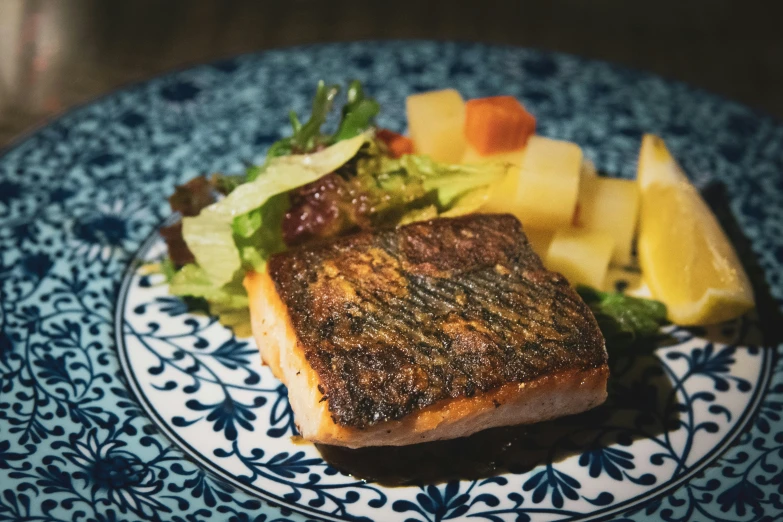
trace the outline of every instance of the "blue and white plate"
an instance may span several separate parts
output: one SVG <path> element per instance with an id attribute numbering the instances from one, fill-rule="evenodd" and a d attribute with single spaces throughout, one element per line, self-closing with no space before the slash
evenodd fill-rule
<path id="1" fill-rule="evenodd" d="M 759 323 L 750 317 L 711 330 L 670 328 L 670 341 L 653 352 L 613 358 L 609 402 L 592 412 L 528 428 L 499 430 L 461 442 L 388 452 L 385 465 L 405 472 L 412 485 L 390 487 L 343 472 L 368 473 L 366 463 L 384 454 L 328 450 L 329 465 L 314 446 L 298 442 L 285 388 L 261 365 L 253 340 L 238 338 L 207 316 L 189 313 L 183 302 L 169 295 L 160 276 L 145 272 L 144 263 L 159 260 L 165 251 L 156 231 L 169 214 L 166 197 L 175 185 L 204 172 L 241 172 L 247 162 L 261 162 L 267 146 L 288 131 L 288 109 L 306 113 L 317 79 L 343 83 L 358 77 L 383 106 L 379 124 L 403 132 L 405 95 L 420 91 L 455 86 L 466 97 L 509 94 L 519 97 L 538 119 L 540 134 L 576 141 L 603 172 L 631 178 L 642 132 L 661 134 L 696 182 L 720 181 L 729 188 L 730 207 L 765 273 L 771 297 L 764 306 L 779 309 L 783 297 L 783 126 L 734 103 L 658 78 L 568 56 L 475 44 L 411 42 L 340 44 L 266 52 L 184 70 L 118 92 L 64 116 L 2 153 L 0 170 L 0 520 L 178 520 L 284 521 L 299 520 L 441 521 L 445 520 L 514 521 L 613 518 L 619 520 L 770 520 L 783 510 L 783 347 L 757 345 Z"/>

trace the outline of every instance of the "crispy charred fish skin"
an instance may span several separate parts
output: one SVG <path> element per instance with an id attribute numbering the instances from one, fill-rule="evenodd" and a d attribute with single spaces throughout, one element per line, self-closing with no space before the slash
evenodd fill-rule
<path id="1" fill-rule="evenodd" d="M 551 373 L 599 368 L 608 362 L 603 338 L 592 313 L 563 276 L 546 270 L 530 246 L 518 220 L 511 215 L 474 215 L 416 223 L 386 231 L 359 234 L 274 255 L 266 267 L 286 308 L 306 359 L 318 376 L 334 422 L 345 427 L 365 428 L 384 421 L 397 419 L 443 400 L 475 396 L 509 383 L 524 383 Z"/>

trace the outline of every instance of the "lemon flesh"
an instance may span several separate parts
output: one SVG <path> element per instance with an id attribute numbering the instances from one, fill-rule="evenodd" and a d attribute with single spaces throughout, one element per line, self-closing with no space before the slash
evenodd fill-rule
<path id="1" fill-rule="evenodd" d="M 670 321 L 682 325 L 699 325 L 712 324 L 736 318 L 754 307 L 751 286 L 732 246 L 718 222 L 696 189 L 689 181 L 660 138 L 648 135 L 644 137 L 639 160 L 638 180 L 642 197 L 638 251 L 642 272 L 653 296 L 666 304 Z"/>

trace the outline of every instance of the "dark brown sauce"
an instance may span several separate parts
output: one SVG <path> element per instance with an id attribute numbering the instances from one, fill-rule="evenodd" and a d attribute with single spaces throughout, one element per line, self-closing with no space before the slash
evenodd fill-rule
<path id="1" fill-rule="evenodd" d="M 489 429 L 465 438 L 398 447 L 372 447 L 355 449 L 316 444 L 325 461 L 340 472 L 365 480 L 388 486 L 435 484 L 453 480 L 474 480 L 508 473 L 517 474 L 526 472 L 541 464 L 559 461 L 573 455 L 579 455 L 592 448 L 614 444 L 629 445 L 633 439 L 657 435 L 677 427 L 678 415 L 670 382 L 660 371 L 660 362 L 654 356 L 640 355 L 630 359 L 619 357 L 613 365 L 613 375 L 609 382 L 609 397 L 604 404 L 588 412 L 533 425 Z"/>

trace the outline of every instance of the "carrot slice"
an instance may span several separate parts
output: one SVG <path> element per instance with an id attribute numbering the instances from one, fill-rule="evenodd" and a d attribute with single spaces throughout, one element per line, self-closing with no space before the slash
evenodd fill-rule
<path id="1" fill-rule="evenodd" d="M 386 129 L 380 129 L 376 132 L 376 136 L 387 145 L 389 151 L 394 158 L 398 158 L 405 154 L 413 154 L 413 142 L 410 138 Z"/>
<path id="2" fill-rule="evenodd" d="M 496 96 L 469 100 L 466 104 L 465 123 L 464 131 L 467 142 L 481 155 L 512 151 L 522 148 L 526 143 L 529 137 L 535 133 L 536 119 L 522 105 L 518 100 L 511 96 Z"/>

